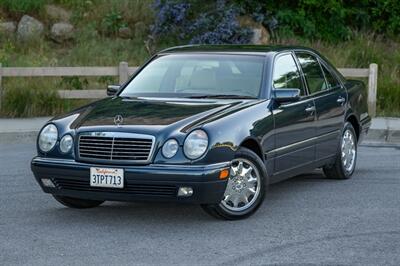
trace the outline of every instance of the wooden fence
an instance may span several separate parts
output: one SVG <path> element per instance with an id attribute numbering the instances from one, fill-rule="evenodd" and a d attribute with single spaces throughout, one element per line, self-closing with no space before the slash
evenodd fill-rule
<path id="1" fill-rule="evenodd" d="M 0 62 L 0 108 L 3 94 L 2 81 L 2 77 L 49 77 L 72 76 L 119 76 L 119 84 L 122 84 L 128 80 L 129 76 L 133 74 L 136 71 L 137 67 L 129 67 L 127 62 L 120 62 L 119 67 L 28 67 L 24 68 L 18 67 L 2 67 Z M 373 63 L 367 68 L 363 68 L 359 69 L 355 68 L 342 68 L 338 70 L 346 77 L 368 78 L 368 106 L 369 114 L 374 118 L 376 114 L 377 77 L 378 73 L 378 65 Z M 93 99 L 106 97 L 106 89 L 102 90 L 59 90 L 58 93 L 61 98 L 70 99 Z"/>

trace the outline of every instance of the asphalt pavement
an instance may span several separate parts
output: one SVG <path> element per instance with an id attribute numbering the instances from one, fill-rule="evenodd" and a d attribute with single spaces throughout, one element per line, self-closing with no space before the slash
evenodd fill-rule
<path id="1" fill-rule="evenodd" d="M 35 152 L 33 143 L 0 143 L 0 265 L 188 265 L 300 265 L 400 265 L 400 148 L 360 146 L 356 172 L 352 179 L 344 181 L 328 180 L 318 171 L 271 186 L 264 203 L 256 214 L 245 220 L 237 221 L 220 221 L 206 215 L 198 206 L 155 203 L 128 203 L 108 202 L 98 208 L 86 210 L 76 210 L 63 207 L 50 196 L 41 191 L 30 170 L 30 160 Z"/>

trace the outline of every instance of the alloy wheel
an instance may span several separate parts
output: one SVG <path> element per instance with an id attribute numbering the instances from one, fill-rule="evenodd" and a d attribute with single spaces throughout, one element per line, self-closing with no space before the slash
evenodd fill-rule
<path id="1" fill-rule="evenodd" d="M 230 174 L 227 185 L 222 202 L 222 206 L 231 211 L 238 212 L 243 211 L 251 207 L 257 199 L 260 193 L 260 183 L 261 181 L 259 172 L 254 164 L 248 160 L 243 158 L 238 158 L 233 160 L 230 170 Z"/>
<path id="2" fill-rule="evenodd" d="M 342 138 L 341 149 L 341 155 L 342 163 L 343 167 L 346 172 L 351 172 L 353 169 L 355 164 L 356 152 L 355 136 L 353 134 L 348 128 L 344 133 Z"/>

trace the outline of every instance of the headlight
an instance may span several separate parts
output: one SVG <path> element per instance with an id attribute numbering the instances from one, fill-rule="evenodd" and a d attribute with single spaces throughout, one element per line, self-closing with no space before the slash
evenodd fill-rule
<path id="1" fill-rule="evenodd" d="M 177 141 L 174 139 L 170 139 L 163 145 L 162 150 L 162 152 L 163 156 L 167 158 L 171 158 L 177 153 L 178 149 L 179 146 Z"/>
<path id="2" fill-rule="evenodd" d="M 67 153 L 72 149 L 73 145 L 73 139 L 71 135 L 67 134 L 61 139 L 60 144 L 60 148 L 61 152 L 66 153 Z"/>
<path id="3" fill-rule="evenodd" d="M 196 159 L 203 155 L 206 151 L 208 146 L 208 137 L 205 131 L 201 130 L 195 130 L 189 134 L 186 139 L 184 143 L 184 154 L 190 159 Z"/>
<path id="4" fill-rule="evenodd" d="M 42 130 L 39 136 L 38 144 L 41 151 L 46 152 L 50 151 L 55 145 L 57 141 L 58 135 L 58 131 L 55 125 L 51 124 L 50 124 L 45 127 Z"/>

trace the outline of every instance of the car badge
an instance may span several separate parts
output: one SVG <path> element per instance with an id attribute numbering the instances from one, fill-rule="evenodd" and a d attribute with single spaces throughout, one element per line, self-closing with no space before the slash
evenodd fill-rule
<path id="1" fill-rule="evenodd" d="M 114 122 L 117 127 L 121 126 L 123 122 L 123 117 L 120 115 L 116 115 L 114 118 Z"/>

